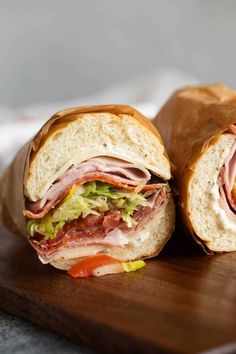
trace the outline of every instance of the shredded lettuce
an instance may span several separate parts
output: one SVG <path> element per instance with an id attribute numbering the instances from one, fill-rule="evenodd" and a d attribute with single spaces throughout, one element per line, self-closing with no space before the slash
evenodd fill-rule
<path id="1" fill-rule="evenodd" d="M 80 217 L 84 218 L 90 214 L 98 215 L 109 210 L 120 210 L 122 220 L 126 222 L 128 227 L 133 227 L 136 223 L 132 217 L 134 212 L 138 210 L 142 206 L 147 206 L 147 201 L 142 193 L 135 193 L 132 191 L 128 191 L 122 188 L 118 188 L 110 184 L 96 181 L 86 183 L 82 186 L 73 186 L 66 197 L 59 203 L 57 207 L 50 212 L 40 220 L 29 220 L 27 224 L 27 232 L 32 236 L 37 232 L 51 239 L 55 238 L 59 229 L 67 222 L 76 219 Z"/>
<path id="2" fill-rule="evenodd" d="M 106 183 L 93 181 L 87 183 L 81 187 L 73 187 L 67 196 L 52 213 L 52 221 L 55 222 L 66 221 L 76 219 L 80 217 L 84 218 L 90 214 L 98 214 L 110 210 L 114 210 L 121 209 L 122 213 L 121 214 L 123 221 L 127 222 L 128 226 L 129 227 L 133 226 L 132 217 L 134 211 L 138 210 L 140 206 L 146 206 L 146 198 L 141 194 L 135 193 L 131 191 L 125 191 L 124 189 L 113 187 L 115 186 Z"/>
<path id="3" fill-rule="evenodd" d="M 41 219 L 37 220 L 32 219 L 27 222 L 27 228 L 26 226 L 27 231 L 30 236 L 34 236 L 35 233 L 40 233 L 40 234 L 45 236 L 44 240 L 50 239 L 54 239 L 57 235 L 58 231 L 64 226 L 65 222 L 65 221 L 56 222 L 56 223 L 52 221 L 52 216 L 50 212 Z"/>
<path id="4" fill-rule="evenodd" d="M 114 194 L 111 189 L 112 189 L 112 185 L 106 183 L 95 181 L 91 181 L 93 182 L 89 182 L 84 185 L 83 186 L 84 191 L 83 192 L 83 196 L 86 197 L 93 195 L 98 195 L 103 196 L 110 197 Z"/>

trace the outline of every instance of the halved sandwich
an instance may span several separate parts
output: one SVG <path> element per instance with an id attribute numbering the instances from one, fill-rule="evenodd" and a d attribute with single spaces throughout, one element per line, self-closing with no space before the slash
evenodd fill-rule
<path id="1" fill-rule="evenodd" d="M 49 263 L 57 268 L 67 270 L 87 257 L 105 256 L 123 262 L 143 259 L 158 254 L 171 235 L 174 226 L 175 210 L 168 181 L 171 177 L 170 165 L 159 134 L 152 124 L 136 110 L 128 106 L 112 105 L 114 106 L 97 106 L 69 109 L 57 113 L 46 123 L 33 140 L 24 146 L 3 177 L 2 204 L 2 216 L 6 224 L 12 226 L 25 235 L 38 254 L 40 260 L 44 263 Z M 9 200 L 10 192 L 13 197 Z"/>
<path id="2" fill-rule="evenodd" d="M 200 243 L 208 253 L 215 252 L 236 251 L 236 92 L 222 84 L 214 84 L 205 86 L 187 87 L 177 91 L 164 106 L 155 119 L 155 123 L 161 134 L 171 160 L 176 166 L 175 177 L 179 187 L 180 197 L 180 204 L 187 227 L 198 243 Z"/>

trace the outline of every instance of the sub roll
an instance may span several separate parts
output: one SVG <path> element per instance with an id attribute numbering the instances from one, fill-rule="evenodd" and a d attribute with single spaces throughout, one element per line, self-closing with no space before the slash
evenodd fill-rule
<path id="1" fill-rule="evenodd" d="M 162 137 L 170 159 L 176 167 L 174 174 L 179 188 L 180 205 L 186 226 L 198 243 L 200 243 L 208 253 L 230 251 L 236 251 L 236 91 L 221 84 L 203 86 L 187 87 L 176 91 L 156 117 L 154 122 Z"/>
<path id="2" fill-rule="evenodd" d="M 131 107 L 118 105 L 106 105 L 75 108 L 64 110 L 57 113 L 45 124 L 35 137 L 22 148 L 4 174 L 1 181 L 1 206 L 0 213 L 2 221 L 6 226 L 25 236 L 38 255 L 41 262 L 50 264 L 59 269 L 69 269 L 79 261 L 96 255 L 110 257 L 124 262 L 152 257 L 158 254 L 171 235 L 174 226 L 175 210 L 168 181 L 171 177 L 170 166 L 160 135 L 151 123 L 140 113 Z"/>

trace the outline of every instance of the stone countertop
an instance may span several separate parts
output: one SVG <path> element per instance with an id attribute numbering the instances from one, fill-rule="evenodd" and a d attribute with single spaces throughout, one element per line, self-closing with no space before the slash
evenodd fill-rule
<path id="1" fill-rule="evenodd" d="M 54 353 L 67 354 L 97 354 L 86 347 L 77 344 L 51 332 L 33 324 L 25 321 L 1 311 L 0 312 L 0 353 L 9 354 L 50 354 Z"/>

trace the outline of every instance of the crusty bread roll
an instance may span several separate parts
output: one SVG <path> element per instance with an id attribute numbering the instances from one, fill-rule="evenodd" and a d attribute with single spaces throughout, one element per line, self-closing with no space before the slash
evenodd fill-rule
<path id="1" fill-rule="evenodd" d="M 113 106 L 104 106 L 103 112 L 99 106 L 94 113 L 91 108 L 75 109 L 70 109 L 59 112 L 56 116 L 61 118 L 49 129 L 47 138 L 34 156 L 30 166 L 29 173 L 25 185 L 25 194 L 33 201 L 41 199 L 49 187 L 71 164 L 77 164 L 90 158 L 97 156 L 113 156 L 139 165 L 145 167 L 166 180 L 170 179 L 170 165 L 158 133 L 153 127 L 149 121 L 145 120 L 141 114 L 129 114 L 129 109 L 125 106 L 121 106 L 120 110 L 116 111 Z M 66 119 L 69 115 L 70 124 L 67 124 Z"/>
<path id="2" fill-rule="evenodd" d="M 154 123 L 159 130 L 167 150 L 168 155 L 175 166 L 174 176 L 178 184 L 180 196 L 180 204 L 186 226 L 198 243 L 200 243 L 208 253 L 215 252 L 236 251 L 236 221 L 234 199 L 234 181 L 236 169 L 235 153 L 236 145 L 236 130 L 234 124 L 236 124 L 236 92 L 221 84 L 215 84 L 206 86 L 187 87 L 177 91 L 164 106 L 155 119 Z"/>
<path id="3" fill-rule="evenodd" d="M 35 137 L 23 147 L 5 173 L 1 180 L 2 188 L 0 198 L 0 211 L 1 221 L 10 228 L 23 234 L 37 251 L 40 259 L 44 263 L 49 263 L 60 269 L 68 269 L 80 259 L 87 256 L 98 254 L 107 254 L 124 261 L 151 257 L 159 253 L 169 238 L 173 230 L 175 217 L 175 209 L 170 189 L 167 183 L 171 176 L 170 169 L 170 164 L 158 131 L 154 127 L 148 120 L 132 107 L 119 105 L 109 105 L 74 108 L 61 111 L 57 113 L 46 123 Z M 147 191 L 146 204 L 150 210 L 143 213 L 145 217 L 135 232 L 129 233 L 123 224 L 122 235 L 118 236 L 108 244 L 90 243 L 89 244 L 58 247 L 56 252 L 49 252 L 46 257 L 39 246 L 42 241 L 44 249 L 49 247 L 45 241 L 38 240 L 37 232 L 37 240 L 29 236 L 26 230 L 26 222 L 33 221 L 39 222 L 48 215 L 52 215 L 74 185 L 82 185 L 93 180 L 110 183 L 115 186 L 131 192 L 140 193 Z M 121 245 L 117 244 L 119 237 L 126 243 Z M 78 173 L 77 179 L 73 180 L 73 173 Z M 58 199 L 50 204 L 55 195 Z M 151 203 L 150 198 L 154 199 L 156 204 Z M 124 241 L 124 236 L 127 236 L 128 241 Z M 104 237 L 110 236 L 109 231 Z M 124 169 L 127 175 L 122 175 Z M 95 177 L 91 179 L 91 172 Z M 96 169 L 89 172 L 92 167 Z"/>

